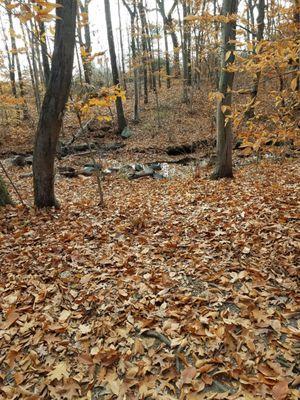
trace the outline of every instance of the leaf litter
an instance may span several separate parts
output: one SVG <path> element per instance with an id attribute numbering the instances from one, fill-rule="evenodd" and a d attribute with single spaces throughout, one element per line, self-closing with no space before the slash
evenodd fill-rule
<path id="1" fill-rule="evenodd" d="M 86 179 L 62 180 L 56 189 L 63 206 L 59 211 L 39 211 L 18 207 L 1 211 L 0 232 L 1 271 L 0 304 L 0 392 L 2 398 L 13 399 L 216 399 L 299 399 L 299 284 L 297 272 L 299 243 L 299 163 L 287 161 L 280 168 L 270 161 L 240 169 L 233 181 L 211 182 L 204 177 L 155 181 L 145 179 L 138 182 L 112 177 L 105 180 L 106 207 L 102 209 L 95 205 L 96 189 Z M 30 197 L 30 187 L 23 189 L 23 196 Z"/>

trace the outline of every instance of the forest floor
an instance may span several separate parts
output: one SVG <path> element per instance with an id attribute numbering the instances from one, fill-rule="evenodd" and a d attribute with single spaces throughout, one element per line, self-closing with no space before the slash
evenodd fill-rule
<path id="1" fill-rule="evenodd" d="M 119 175 L 109 175 L 104 179 L 105 207 L 97 206 L 97 188 L 94 178 L 81 176 L 73 179 L 58 177 L 56 191 L 62 206 L 60 210 L 40 211 L 24 206 L 8 207 L 0 212 L 0 254 L 1 258 L 0 319 L 0 398 L 15 399 L 180 399 L 184 400 L 213 399 L 299 399 L 299 336 L 300 332 L 299 283 L 297 269 L 299 262 L 299 158 L 264 159 L 259 163 L 238 162 L 235 155 L 236 167 L 234 180 L 210 181 L 207 177 L 210 171 L 204 167 L 196 175 L 191 167 L 187 167 L 184 175 L 176 175 L 171 179 L 155 180 L 148 178 L 131 181 Z M 165 129 L 156 132 L 153 139 L 153 124 L 146 120 L 133 128 L 134 136 L 126 141 L 126 147 L 108 156 L 106 163 L 155 161 L 159 157 L 165 157 L 165 148 L 171 143 Z M 180 112 L 188 128 L 189 141 L 198 139 L 199 123 L 196 115 L 181 111 L 175 116 L 170 112 L 164 123 L 173 120 L 174 143 L 182 143 L 182 124 L 178 120 Z M 26 203 L 32 206 L 32 177 L 20 178 L 20 174 L 30 171 L 30 167 L 10 167 L 8 171 Z M 18 141 L 2 146 L 1 153 L 18 152 L 31 142 L 23 137 Z M 201 122 L 202 137 L 211 137 L 209 112 Z M 73 155 L 61 161 L 62 165 L 85 164 Z M 148 151 L 156 139 L 159 145 L 153 153 Z M 143 146 L 146 153 L 135 151 Z"/>

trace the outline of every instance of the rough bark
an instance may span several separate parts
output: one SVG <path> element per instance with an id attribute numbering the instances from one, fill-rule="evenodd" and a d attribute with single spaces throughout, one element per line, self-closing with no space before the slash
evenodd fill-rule
<path id="1" fill-rule="evenodd" d="M 112 26 L 110 6 L 109 0 L 104 0 L 107 31 L 107 36 L 108 40 L 110 56 L 111 65 L 113 80 L 113 84 L 117 87 L 120 83 L 116 56 Z M 127 125 L 124 113 L 122 101 L 121 97 L 117 97 L 116 102 L 117 117 L 118 127 L 118 131 L 120 134 Z"/>
<path id="2" fill-rule="evenodd" d="M 238 0 L 223 0 L 222 14 L 228 18 L 227 22 L 222 22 L 222 44 L 221 67 L 221 71 L 219 85 L 219 91 L 222 96 L 222 100 L 218 102 L 217 111 L 217 159 L 215 169 L 212 175 L 213 180 L 226 177 L 231 179 L 233 176 L 232 165 L 232 123 L 230 118 L 232 101 L 232 90 L 234 78 L 234 72 L 230 71 L 230 65 L 234 62 L 235 58 L 234 52 L 235 50 L 236 28 L 236 22 L 235 15 L 237 14 L 238 4 Z"/>
<path id="3" fill-rule="evenodd" d="M 44 99 L 37 129 L 34 149 L 33 166 L 34 188 L 34 195 L 35 205 L 40 208 L 58 206 L 54 191 L 54 162 L 59 135 L 61 129 L 64 109 L 69 95 L 72 75 L 75 39 L 76 14 L 77 6 L 75 0 L 57 0 L 62 7 L 58 7 L 56 11 L 57 15 L 53 57 L 49 82 Z"/>

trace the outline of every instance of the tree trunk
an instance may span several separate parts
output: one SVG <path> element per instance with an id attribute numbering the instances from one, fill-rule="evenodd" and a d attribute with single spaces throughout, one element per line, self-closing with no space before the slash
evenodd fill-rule
<path id="1" fill-rule="evenodd" d="M 107 31 L 107 35 L 109 47 L 111 65 L 113 80 L 113 85 L 118 86 L 120 82 L 119 79 L 119 75 L 116 56 L 112 26 L 111 17 L 110 4 L 109 0 L 104 0 Z M 127 125 L 124 113 L 122 101 L 121 97 L 118 96 L 116 100 L 117 119 L 118 123 L 118 131 L 120 134 Z"/>
<path id="2" fill-rule="evenodd" d="M 85 42 L 83 45 L 83 47 L 85 51 L 85 56 L 83 57 L 84 65 L 85 79 L 86 83 L 91 84 L 92 80 L 92 64 L 89 58 L 91 56 L 92 50 L 91 37 L 90 33 L 89 16 L 89 10 L 88 8 L 90 0 L 84 0 L 84 4 L 81 0 L 80 3 L 80 10 L 81 10 L 84 29 L 84 38 Z M 79 25 L 79 29 L 81 30 L 81 28 Z"/>
<path id="3" fill-rule="evenodd" d="M 165 32 L 169 33 L 171 37 L 173 47 L 174 59 L 174 63 L 173 67 L 174 71 L 174 77 L 177 78 L 180 76 L 180 70 L 179 49 L 179 45 L 177 36 L 175 31 L 175 27 L 173 21 L 172 15 L 175 9 L 178 4 L 178 0 L 174 0 L 173 4 L 168 14 L 166 14 L 164 0 L 156 0 L 160 13 L 161 13 L 164 25 Z"/>
<path id="4" fill-rule="evenodd" d="M 227 22 L 222 22 L 222 40 L 221 71 L 219 85 L 219 91 L 222 95 L 222 100 L 218 102 L 217 111 L 217 159 L 215 169 L 212 178 L 217 179 L 225 177 L 232 178 L 233 176 L 232 165 L 232 122 L 231 120 L 232 90 L 234 78 L 234 72 L 229 70 L 230 66 L 234 63 L 235 57 L 234 53 L 235 49 L 236 29 L 236 22 L 235 15 L 237 14 L 238 4 L 238 0 L 223 0 L 223 5 L 222 14 L 228 18 Z"/>
<path id="5" fill-rule="evenodd" d="M 124 5 L 127 9 L 130 15 L 131 25 L 130 24 L 131 32 L 131 39 L 130 43 L 129 50 L 131 49 L 132 55 L 132 61 L 134 76 L 134 107 L 133 120 L 135 123 L 139 122 L 139 98 L 138 75 L 138 69 L 136 56 L 137 50 L 136 52 L 135 31 L 135 20 L 137 13 L 136 6 L 134 2 L 132 10 L 125 0 L 122 0 Z"/>
<path id="6" fill-rule="evenodd" d="M 46 89 L 49 82 L 50 74 L 50 67 L 49 63 L 47 46 L 46 37 L 45 25 L 43 21 L 39 21 L 38 26 L 39 24 L 40 42 L 43 65 L 43 69 L 45 81 L 45 87 Z"/>
<path id="7" fill-rule="evenodd" d="M 119 37 L 120 43 L 121 57 L 122 75 L 124 88 L 125 90 L 127 89 L 125 65 L 124 49 L 123 38 L 122 22 L 121 17 L 120 0 L 118 0 L 118 10 L 119 28 Z"/>
<path id="8" fill-rule="evenodd" d="M 143 10 L 143 6 L 141 1 L 139 1 L 138 5 L 141 22 L 142 30 L 142 47 L 143 55 L 142 53 L 143 74 L 144 94 L 144 104 L 148 103 L 148 69 L 147 63 L 148 65 L 148 58 L 147 54 L 148 50 L 147 44 L 146 33 L 146 25 L 145 18 Z"/>
<path id="9" fill-rule="evenodd" d="M 245 118 L 248 119 L 253 118 L 255 114 L 254 109 L 258 93 L 258 88 L 261 75 L 261 71 L 257 71 L 251 91 L 251 98 L 250 103 L 245 112 Z M 263 37 L 265 22 L 264 24 L 265 14 L 265 0 L 259 0 L 257 6 L 258 10 L 257 23 L 257 45 L 262 39 L 263 41 Z M 254 46 L 254 52 L 253 50 L 254 55 L 256 54 L 256 50 Z M 253 10 L 252 13 L 253 15 Z"/>
<path id="10" fill-rule="evenodd" d="M 11 198 L 9 194 L 4 181 L 0 175 L 0 207 L 7 205 L 12 205 L 13 203 Z"/>
<path id="11" fill-rule="evenodd" d="M 10 31 L 11 41 L 12 54 L 13 64 L 14 66 L 16 63 L 19 83 L 20 93 L 24 103 L 23 106 L 23 119 L 26 120 L 29 118 L 27 103 L 26 104 L 24 85 L 19 58 L 17 47 L 16 43 L 15 34 L 11 11 L 8 8 L 8 14 Z M 7 2 L 8 5 L 11 2 Z"/>
<path id="12" fill-rule="evenodd" d="M 58 0 L 57 3 L 63 7 L 56 8 L 57 17 L 52 64 L 49 82 L 44 99 L 40 116 L 35 140 L 33 166 L 34 192 L 35 205 L 40 208 L 58 206 L 54 191 L 54 162 L 59 134 L 61 129 L 64 109 L 69 95 L 72 75 L 75 39 L 76 14 L 77 8 L 76 2 L 71 0 Z"/>

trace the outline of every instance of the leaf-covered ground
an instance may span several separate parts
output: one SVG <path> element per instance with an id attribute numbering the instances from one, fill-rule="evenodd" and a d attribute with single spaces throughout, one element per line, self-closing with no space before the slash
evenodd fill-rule
<path id="1" fill-rule="evenodd" d="M 299 216 L 297 212 L 299 196 L 299 161 L 286 161 L 281 165 L 268 162 L 239 169 L 233 181 L 210 181 L 204 177 L 155 181 L 150 179 L 131 181 L 115 177 L 108 178 L 104 184 L 106 208 L 97 207 L 96 186 L 91 178 L 62 179 L 57 186 L 57 192 L 62 204 L 61 210 L 44 212 L 20 207 L 1 210 L 0 231 L 1 277 L 0 298 L 2 311 L 0 317 L 0 397 L 6 399 L 187 399 L 299 399 L 299 303 L 299 288 L 297 280 L 297 250 L 299 243 Z M 30 182 L 22 188 L 22 195 L 30 203 L 31 187 Z"/>

